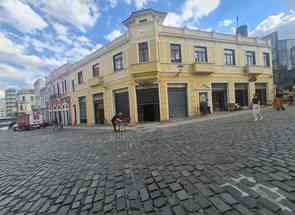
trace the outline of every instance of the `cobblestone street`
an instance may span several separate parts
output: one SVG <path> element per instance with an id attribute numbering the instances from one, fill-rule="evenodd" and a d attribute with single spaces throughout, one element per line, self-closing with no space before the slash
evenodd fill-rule
<path id="1" fill-rule="evenodd" d="M 265 111 L 263 121 L 255 122 L 249 113 L 237 116 L 183 125 L 171 128 L 129 130 L 122 135 L 114 135 L 110 130 L 88 129 L 66 129 L 55 132 L 49 129 L 20 132 L 0 131 L 0 214 L 6 215 L 15 214 L 118 214 L 122 215 L 133 214 L 139 215 L 150 214 L 168 215 L 203 214 L 250 215 L 295 214 L 295 108 L 290 108 L 285 112 Z"/>

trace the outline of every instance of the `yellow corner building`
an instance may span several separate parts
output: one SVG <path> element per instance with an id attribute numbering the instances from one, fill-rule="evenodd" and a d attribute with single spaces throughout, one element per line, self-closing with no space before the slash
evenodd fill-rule
<path id="1" fill-rule="evenodd" d="M 199 115 L 201 110 L 200 103 L 205 100 L 210 108 L 211 112 L 228 111 L 230 104 L 238 104 L 242 107 L 248 107 L 254 94 L 256 94 L 263 105 L 270 104 L 273 96 L 273 84 L 271 58 L 271 45 L 266 41 L 252 38 L 220 33 L 198 31 L 185 28 L 168 27 L 163 25 L 166 13 L 148 9 L 132 12 L 132 14 L 122 23 L 128 28 L 128 32 L 80 61 L 70 66 L 70 71 L 66 77 L 62 76 L 67 81 L 69 90 L 68 95 L 71 99 L 70 115 L 72 124 L 92 126 L 98 124 L 109 123 L 114 114 L 120 112 L 130 117 L 132 123 L 155 121 L 166 121 L 176 118 L 193 117 Z"/>

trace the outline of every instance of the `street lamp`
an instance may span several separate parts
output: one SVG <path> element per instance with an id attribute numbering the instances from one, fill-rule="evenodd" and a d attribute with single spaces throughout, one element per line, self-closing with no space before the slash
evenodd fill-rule
<path id="1" fill-rule="evenodd" d="M 179 75 L 182 71 L 184 67 L 182 64 L 179 64 L 177 67 L 178 71 L 177 76 L 179 76 Z"/>

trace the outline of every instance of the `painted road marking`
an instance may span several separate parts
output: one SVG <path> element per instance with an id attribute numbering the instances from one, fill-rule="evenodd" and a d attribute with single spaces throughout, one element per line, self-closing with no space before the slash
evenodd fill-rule
<path id="1" fill-rule="evenodd" d="M 262 197 L 278 205 L 282 210 L 286 210 L 290 212 L 293 212 L 290 208 L 286 206 L 281 203 L 282 200 L 287 200 L 287 198 L 278 191 L 280 190 L 276 187 L 269 187 L 262 184 L 256 182 L 256 181 L 253 177 L 249 177 L 242 175 L 241 174 L 239 178 L 230 178 L 230 179 L 233 183 L 226 182 L 228 183 L 226 183 L 221 185 L 221 187 L 227 187 L 227 186 L 231 187 L 240 192 L 242 197 L 248 197 L 249 195 L 248 193 L 239 188 L 239 183 L 244 179 L 254 184 L 255 182 L 255 185 L 249 188 L 259 194 Z"/>

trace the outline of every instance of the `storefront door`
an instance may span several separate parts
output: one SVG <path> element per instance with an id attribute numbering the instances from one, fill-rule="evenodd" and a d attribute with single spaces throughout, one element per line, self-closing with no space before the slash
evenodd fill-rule
<path id="1" fill-rule="evenodd" d="M 168 86 L 168 93 L 169 113 L 169 117 L 173 119 L 174 118 L 182 118 L 187 117 L 188 110 L 187 109 L 187 89 L 186 84 L 172 84 Z"/>
<path id="2" fill-rule="evenodd" d="M 249 102 L 249 95 L 248 97 L 249 92 L 248 87 L 248 83 L 236 83 L 235 86 L 235 102 L 241 106 L 241 107 L 245 107 L 248 106 Z"/>
<path id="3" fill-rule="evenodd" d="M 83 97 L 79 97 L 79 102 L 80 118 L 80 124 L 87 123 L 87 119 L 86 106 L 86 98 L 84 95 Z"/>
<path id="4" fill-rule="evenodd" d="M 265 83 L 256 83 L 255 86 L 255 93 L 259 100 L 261 105 L 266 105 L 267 103 L 267 84 Z"/>
<path id="5" fill-rule="evenodd" d="M 94 112 L 95 118 L 95 124 L 104 124 L 104 104 L 103 95 L 104 94 L 101 93 L 93 95 Z"/>
<path id="6" fill-rule="evenodd" d="M 137 88 L 136 92 L 137 94 L 137 98 L 138 116 L 138 120 L 141 122 L 155 121 L 159 121 L 160 119 L 159 100 L 158 87 L 157 85 L 146 88 Z"/>
<path id="7" fill-rule="evenodd" d="M 209 107 L 208 104 L 208 92 L 199 92 L 199 109 L 201 114 L 205 114 L 210 113 Z"/>
<path id="8" fill-rule="evenodd" d="M 227 111 L 228 101 L 228 88 L 226 83 L 215 83 L 213 84 L 212 85 L 212 94 L 213 110 L 216 111 Z"/>
<path id="9" fill-rule="evenodd" d="M 125 90 L 118 90 L 114 92 L 115 102 L 115 110 L 117 114 L 120 113 L 121 113 L 126 116 L 130 116 L 129 105 L 129 95 L 127 89 Z"/>

